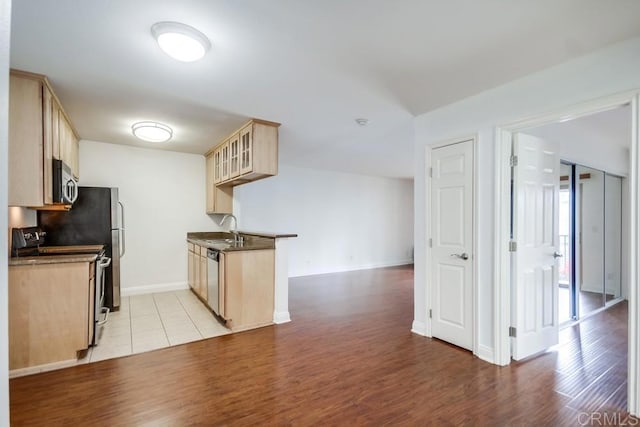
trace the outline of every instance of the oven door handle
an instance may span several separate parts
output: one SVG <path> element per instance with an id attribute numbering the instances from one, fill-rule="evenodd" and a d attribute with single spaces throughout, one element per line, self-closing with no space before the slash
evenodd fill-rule
<path id="1" fill-rule="evenodd" d="M 103 325 L 106 323 L 107 323 L 110 312 L 110 309 L 107 307 L 102 307 L 101 309 L 101 313 L 104 314 L 104 318 L 101 320 L 96 321 L 96 324 L 99 326 Z"/>

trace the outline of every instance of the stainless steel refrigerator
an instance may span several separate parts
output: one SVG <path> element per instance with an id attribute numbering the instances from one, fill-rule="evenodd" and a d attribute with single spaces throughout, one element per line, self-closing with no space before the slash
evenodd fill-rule
<path id="1" fill-rule="evenodd" d="M 38 211 L 38 226 L 47 232 L 45 240 L 45 246 L 86 245 L 104 244 L 107 256 L 112 259 L 111 265 L 105 270 L 105 300 L 104 305 L 113 310 L 120 306 L 120 259 L 125 255 L 124 206 L 118 201 L 118 188 L 94 187 L 80 187 L 78 193 L 78 197 L 69 211 Z"/>

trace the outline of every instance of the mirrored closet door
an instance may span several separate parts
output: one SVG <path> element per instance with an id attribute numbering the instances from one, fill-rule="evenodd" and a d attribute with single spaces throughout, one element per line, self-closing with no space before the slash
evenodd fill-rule
<path id="1" fill-rule="evenodd" d="M 560 182 L 560 215 L 559 240 L 562 257 L 559 261 L 560 280 L 558 285 L 560 293 L 559 306 L 559 317 L 561 322 L 576 320 L 619 300 L 622 296 L 622 251 L 623 224 L 622 217 L 623 195 L 623 183 L 622 178 L 586 166 L 563 163 L 561 167 Z"/>

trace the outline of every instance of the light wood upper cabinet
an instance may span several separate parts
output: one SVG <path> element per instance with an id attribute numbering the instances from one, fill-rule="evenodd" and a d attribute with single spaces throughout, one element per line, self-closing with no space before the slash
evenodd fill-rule
<path id="1" fill-rule="evenodd" d="M 58 158 L 70 167 L 75 178 L 79 178 L 79 142 L 71 126 L 63 113 L 59 113 L 58 116 L 59 144 L 60 153 Z"/>
<path id="2" fill-rule="evenodd" d="M 79 140 L 75 132 L 45 76 L 11 69 L 10 83 L 9 130 L 9 185 L 8 202 L 9 206 L 17 206 L 43 208 L 60 206 L 52 204 L 52 192 L 53 188 L 52 175 L 52 158 L 61 159 L 71 167 L 75 177 L 79 179 Z"/>
<path id="3" fill-rule="evenodd" d="M 253 129 L 253 125 L 251 123 L 246 126 L 240 131 L 241 151 L 241 162 L 240 169 L 242 174 L 249 173 L 253 171 L 253 149 L 252 151 L 253 142 L 252 133 Z"/>
<path id="4" fill-rule="evenodd" d="M 221 182 L 227 181 L 230 176 L 230 162 L 229 141 L 225 141 L 220 148 L 221 166 Z"/>
<path id="5" fill-rule="evenodd" d="M 18 77 L 12 74 L 10 78 L 9 101 L 9 153 L 8 202 L 9 206 L 39 206 L 45 203 L 44 191 L 43 102 L 43 82 L 37 79 Z"/>
<path id="6" fill-rule="evenodd" d="M 206 211 L 208 214 L 223 213 L 232 213 L 233 191 L 233 187 L 224 187 L 224 188 L 216 186 L 215 176 L 216 170 L 216 158 L 215 153 L 211 153 L 205 157 L 206 163 Z"/>
<path id="7" fill-rule="evenodd" d="M 220 187 L 228 187 L 242 184 L 278 174 L 278 123 L 252 119 L 229 137 L 209 151 L 207 155 L 213 152 L 214 178 L 214 184 Z"/>
<path id="8" fill-rule="evenodd" d="M 240 175 L 240 134 L 236 132 L 229 140 L 230 169 L 229 178 L 234 178 Z"/>

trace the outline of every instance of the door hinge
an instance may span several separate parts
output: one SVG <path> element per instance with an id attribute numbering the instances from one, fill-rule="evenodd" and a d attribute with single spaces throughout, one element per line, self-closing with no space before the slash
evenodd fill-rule
<path id="1" fill-rule="evenodd" d="M 429 317 L 431 320 L 432 316 L 432 309 L 429 309 Z"/>
<path id="2" fill-rule="evenodd" d="M 432 238 L 429 238 L 429 239 L 428 243 L 430 248 L 434 247 L 433 246 L 433 243 Z"/>
<path id="3" fill-rule="evenodd" d="M 429 170 L 429 177 L 431 177 L 432 179 L 433 175 L 433 167 L 430 167 Z"/>
<path id="4" fill-rule="evenodd" d="M 510 159 L 510 166 L 513 167 L 517 166 L 518 164 L 518 156 L 511 156 Z"/>
<path id="5" fill-rule="evenodd" d="M 509 251 L 512 252 L 516 252 L 517 250 L 517 242 L 515 241 L 510 241 L 509 244 Z"/>
<path id="6" fill-rule="evenodd" d="M 517 332 L 515 327 L 510 326 L 509 329 L 509 337 L 515 337 L 517 336 L 516 333 Z"/>

